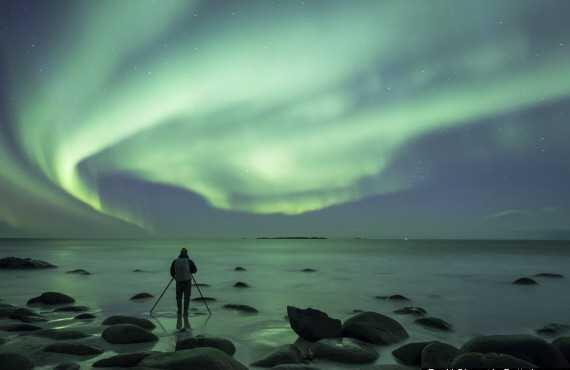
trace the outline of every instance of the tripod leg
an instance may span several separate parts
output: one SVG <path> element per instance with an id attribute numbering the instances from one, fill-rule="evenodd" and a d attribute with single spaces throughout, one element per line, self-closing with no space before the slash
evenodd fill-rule
<path id="1" fill-rule="evenodd" d="M 162 292 L 161 294 L 154 304 L 150 311 L 150 312 L 151 317 L 154 310 L 171 284 L 174 280 L 172 277 L 170 281 Z"/>
<path id="2" fill-rule="evenodd" d="M 205 305 L 210 316 L 212 314 L 206 301 L 196 280 L 192 274 L 192 279 L 194 283 L 194 284 L 198 290 L 200 295 L 202 299 L 202 301 Z"/>

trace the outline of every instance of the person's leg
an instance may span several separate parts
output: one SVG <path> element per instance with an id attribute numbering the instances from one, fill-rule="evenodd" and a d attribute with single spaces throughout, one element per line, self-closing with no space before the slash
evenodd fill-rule
<path id="1" fill-rule="evenodd" d="M 191 294 L 191 281 L 187 281 L 186 283 L 185 281 L 184 292 L 184 327 L 188 329 L 190 325 L 188 321 L 189 307 L 190 298 Z"/>
<path id="2" fill-rule="evenodd" d="M 183 288 L 183 283 L 180 282 L 176 282 L 176 291 L 177 311 L 177 329 L 180 329 L 182 326 L 182 297 L 184 289 Z"/>

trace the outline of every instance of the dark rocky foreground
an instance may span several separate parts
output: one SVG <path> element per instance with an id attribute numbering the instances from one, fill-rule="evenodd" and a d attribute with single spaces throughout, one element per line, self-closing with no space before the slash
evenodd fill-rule
<path id="1" fill-rule="evenodd" d="M 250 368 L 271 368 L 283 370 L 307 370 L 324 369 L 333 364 L 337 368 L 384 370 L 399 370 L 423 367 L 434 368 L 570 368 L 570 336 L 563 336 L 570 328 L 567 324 L 549 323 L 536 330 L 537 335 L 499 335 L 474 337 L 457 347 L 439 340 L 419 341 L 411 336 L 407 329 L 397 320 L 404 315 L 413 315 L 411 326 L 419 325 L 438 334 L 453 331 L 453 325 L 443 319 L 429 316 L 426 309 L 416 306 L 406 306 L 412 299 L 399 294 L 376 297 L 402 305 L 385 313 L 355 310 L 355 314 L 343 320 L 332 317 L 318 309 L 287 306 L 287 318 L 291 329 L 299 338 L 292 343 L 269 349 L 247 364 L 236 359 L 244 348 L 242 343 L 237 345 L 229 338 L 203 335 L 179 338 L 172 347 L 163 352 L 153 351 L 161 333 L 153 321 L 140 317 L 117 315 L 99 318 L 91 312 L 89 307 L 76 302 L 75 298 L 60 292 L 46 292 L 28 301 L 28 307 L 20 307 L 0 302 L 0 370 L 25 370 L 48 364 L 53 369 L 78 369 L 88 363 L 94 368 L 128 368 L 142 370 L 163 369 L 240 370 Z M 77 322 L 89 321 L 89 330 L 82 330 L 83 326 L 55 329 L 49 324 L 63 318 Z M 245 313 L 258 313 L 253 306 L 220 303 L 218 308 Z M 380 357 L 386 357 L 390 351 L 396 363 L 389 365 L 374 365 Z M 136 300 L 150 298 L 148 292 L 132 297 Z M 213 297 L 206 297 L 206 301 L 217 302 Z M 548 275 L 542 278 L 562 278 Z"/>

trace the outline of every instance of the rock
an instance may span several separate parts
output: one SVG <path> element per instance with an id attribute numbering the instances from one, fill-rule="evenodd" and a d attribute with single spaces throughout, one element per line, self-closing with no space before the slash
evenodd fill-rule
<path id="1" fill-rule="evenodd" d="M 102 354 L 103 350 L 97 347 L 92 346 L 81 343 L 71 343 L 61 342 L 59 343 L 54 343 L 50 344 L 43 348 L 44 352 L 58 353 L 63 354 L 83 356 L 90 356 Z"/>
<path id="2" fill-rule="evenodd" d="M 152 353 L 140 352 L 137 353 L 121 354 L 102 359 L 97 361 L 93 363 L 92 367 L 118 367 L 131 368 L 136 366 L 145 358 Z"/>
<path id="3" fill-rule="evenodd" d="M 207 296 L 203 297 L 197 297 L 192 299 L 192 301 L 196 301 L 205 302 L 203 301 L 211 302 L 216 301 L 216 299 L 212 297 L 208 297 Z"/>
<path id="4" fill-rule="evenodd" d="M 316 271 L 318 270 L 311 268 L 305 268 L 301 270 L 301 272 L 310 273 L 318 272 Z"/>
<path id="5" fill-rule="evenodd" d="M 519 278 L 512 282 L 512 284 L 519 285 L 537 285 L 538 283 L 533 279 L 526 277 L 521 277 L 523 278 Z"/>
<path id="6" fill-rule="evenodd" d="M 474 338 L 463 345 L 460 350 L 461 354 L 469 352 L 488 353 L 498 353 L 507 354 L 534 364 L 539 367 L 560 368 L 566 368 L 570 366 L 561 352 L 557 348 L 551 344 L 538 337 L 527 335 L 493 335 L 491 336 L 482 336 Z"/>
<path id="7" fill-rule="evenodd" d="M 244 282 L 238 281 L 240 282 L 236 282 L 233 286 L 233 287 L 240 288 L 248 288 L 250 287 L 249 284 L 248 284 Z"/>
<path id="8" fill-rule="evenodd" d="M 175 370 L 197 369 L 204 370 L 246 370 L 248 368 L 224 352 L 215 348 L 204 347 L 189 350 L 185 350 L 155 354 L 146 357 L 139 365 L 151 368 Z"/>
<path id="9" fill-rule="evenodd" d="M 264 367 L 271 367 L 282 364 L 298 364 L 302 362 L 303 358 L 301 352 L 297 346 L 290 344 L 278 347 L 265 356 L 263 358 L 252 363 L 251 366 Z"/>
<path id="10" fill-rule="evenodd" d="M 73 304 L 76 301 L 71 297 L 62 293 L 54 292 L 44 292 L 39 296 L 31 299 L 26 303 L 29 305 L 36 304 L 53 305 Z"/>
<path id="11" fill-rule="evenodd" d="M 301 309 L 291 306 L 287 306 L 287 314 L 289 318 L 289 322 L 291 327 L 300 337 L 310 341 L 316 341 L 327 338 L 336 338 L 341 336 L 342 332 L 342 325 L 340 320 L 331 318 L 324 312 L 311 308 Z"/>
<path id="12" fill-rule="evenodd" d="M 103 325 L 129 324 L 138 326 L 144 329 L 151 330 L 155 329 L 155 325 L 152 321 L 142 318 L 135 317 L 120 315 L 114 315 L 116 316 L 111 316 L 106 319 L 102 322 L 102 326 Z"/>
<path id="13" fill-rule="evenodd" d="M 258 313 L 258 310 L 252 306 L 240 304 L 227 304 L 222 307 L 229 310 L 234 310 L 239 311 L 245 313 Z"/>
<path id="14" fill-rule="evenodd" d="M 557 339 L 552 343 L 564 356 L 569 363 L 570 361 L 570 337 L 566 336 L 567 337 L 561 337 Z"/>
<path id="15" fill-rule="evenodd" d="M 82 306 L 75 305 L 71 306 L 67 306 L 61 307 L 55 309 L 54 312 L 84 312 L 89 310 L 89 307 L 85 306 Z"/>
<path id="16" fill-rule="evenodd" d="M 413 343 L 408 343 L 392 351 L 393 356 L 400 362 L 406 365 L 420 367 L 421 363 L 422 350 L 432 342 L 411 342 Z"/>
<path id="17" fill-rule="evenodd" d="M 96 316 L 90 313 L 82 313 L 74 317 L 74 319 L 79 320 L 91 320 L 96 318 Z"/>
<path id="18" fill-rule="evenodd" d="M 152 333 L 136 325 L 128 324 L 118 324 L 107 327 L 103 332 L 102 337 L 103 339 L 112 344 L 125 344 L 140 343 L 153 342 L 158 340 L 158 337 Z"/>
<path id="19" fill-rule="evenodd" d="M 14 353 L 0 353 L 0 363 L 2 367 L 2 370 L 30 370 L 34 368 L 33 362 L 27 357 L 20 354 Z"/>
<path id="20" fill-rule="evenodd" d="M 437 341 L 434 341 L 429 344 L 423 348 L 421 355 L 421 368 L 450 368 L 453 360 L 457 355 L 459 351 L 457 348 L 448 344 Z"/>
<path id="21" fill-rule="evenodd" d="M 47 321 L 47 319 L 40 315 L 26 308 L 17 308 L 10 314 L 9 318 L 15 320 L 17 320 L 28 323 L 34 322 L 38 322 Z"/>
<path id="22" fill-rule="evenodd" d="M 535 274 L 534 277 L 555 278 L 564 278 L 564 275 L 557 273 L 537 273 L 539 274 Z"/>
<path id="23" fill-rule="evenodd" d="M 272 369 L 281 370 L 319 370 L 321 369 L 315 367 L 302 364 L 281 364 L 283 365 L 279 365 L 272 367 Z"/>
<path id="24" fill-rule="evenodd" d="M 88 337 L 89 335 L 84 333 L 80 331 L 69 329 L 44 329 L 31 333 L 31 335 L 39 337 L 52 339 L 55 340 L 69 340 L 80 339 Z"/>
<path id="25" fill-rule="evenodd" d="M 209 287 L 212 285 L 205 283 L 196 283 L 198 284 L 194 284 L 193 286 L 200 287 Z"/>
<path id="26" fill-rule="evenodd" d="M 57 268 L 57 266 L 44 261 L 27 258 L 8 257 L 0 259 L 0 269 L 38 269 Z"/>
<path id="27" fill-rule="evenodd" d="M 131 297 L 130 300 L 137 300 L 153 298 L 154 297 L 152 294 L 145 292 L 141 292 L 143 293 L 139 293 Z"/>
<path id="28" fill-rule="evenodd" d="M 467 369 L 476 368 L 502 368 L 506 369 L 513 368 L 536 368 L 536 365 L 515 357 L 506 354 L 488 353 L 484 354 L 480 353 L 466 353 L 460 355 L 454 359 L 451 365 L 451 368 L 463 368 Z"/>
<path id="29" fill-rule="evenodd" d="M 4 325 L 0 326 L 0 331 L 15 332 L 27 332 L 40 330 L 43 328 L 34 325 L 26 324 L 6 324 L 8 325 Z"/>
<path id="30" fill-rule="evenodd" d="M 77 269 L 69 271 L 65 272 L 68 274 L 86 275 L 91 275 L 91 273 L 83 269 Z"/>
<path id="31" fill-rule="evenodd" d="M 4 345 L 7 341 L 5 338 L 0 337 L 0 346 Z"/>
<path id="32" fill-rule="evenodd" d="M 415 367 L 411 367 L 403 365 L 395 364 L 387 364 L 383 365 L 378 365 L 370 367 L 367 367 L 367 370 L 419 370 Z"/>
<path id="33" fill-rule="evenodd" d="M 138 273 L 140 273 L 147 272 L 147 271 L 140 269 L 137 269 L 133 270 L 133 272 Z"/>
<path id="34" fill-rule="evenodd" d="M 364 312 L 355 315 L 346 320 L 343 324 L 343 336 L 357 339 L 374 344 L 392 344 L 407 339 L 409 335 L 401 324 L 389 317 L 375 312 Z"/>
<path id="35" fill-rule="evenodd" d="M 423 316 L 428 313 L 427 312 L 426 310 L 420 307 L 407 306 L 399 309 L 394 310 L 393 312 L 397 314 L 404 315 Z"/>
<path id="36" fill-rule="evenodd" d="M 570 326 L 565 324 L 551 323 L 550 323 L 541 328 L 536 330 L 536 333 L 545 336 L 557 336 L 562 334 L 570 330 Z"/>
<path id="37" fill-rule="evenodd" d="M 62 363 L 54 367 L 53 370 L 80 370 L 80 366 L 79 364 L 70 362 L 65 362 L 67 363 Z"/>
<path id="38" fill-rule="evenodd" d="M 452 325 L 441 319 L 433 317 L 424 317 L 422 318 L 416 319 L 414 322 L 417 324 L 421 325 L 428 328 L 443 331 L 452 331 Z"/>
<path id="39" fill-rule="evenodd" d="M 379 353 L 369 344 L 354 339 L 346 338 L 340 339 L 324 339 L 320 340 L 311 346 L 311 350 L 315 358 L 350 364 L 361 364 L 372 363 L 379 357 Z"/>
<path id="40" fill-rule="evenodd" d="M 175 351 L 205 347 L 209 347 L 216 348 L 226 353 L 232 357 L 235 353 L 236 349 L 234 344 L 230 340 L 223 338 L 199 336 L 184 339 L 176 342 Z"/>
<path id="41" fill-rule="evenodd" d="M 410 301 L 410 299 L 402 295 L 398 294 L 393 294 L 395 295 L 383 296 L 376 296 L 377 299 L 381 299 L 393 301 Z"/>
<path id="42" fill-rule="evenodd" d="M 234 271 L 246 271 L 246 269 L 244 267 L 238 266 L 234 268 Z"/>

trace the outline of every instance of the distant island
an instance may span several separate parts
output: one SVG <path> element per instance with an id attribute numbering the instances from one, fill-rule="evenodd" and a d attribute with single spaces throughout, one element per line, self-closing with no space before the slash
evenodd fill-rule
<path id="1" fill-rule="evenodd" d="M 328 239 L 327 237 L 313 236 L 308 237 L 306 236 L 278 236 L 274 237 L 256 237 L 256 239 Z"/>

